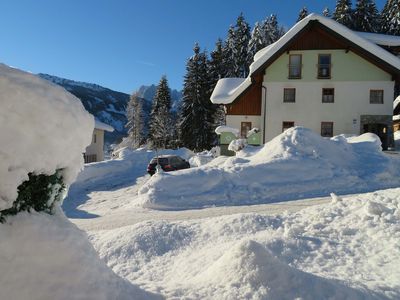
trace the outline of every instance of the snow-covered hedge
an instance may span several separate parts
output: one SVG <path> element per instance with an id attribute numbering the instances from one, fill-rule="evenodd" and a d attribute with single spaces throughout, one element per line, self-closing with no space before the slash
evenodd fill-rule
<path id="1" fill-rule="evenodd" d="M 82 154 L 91 140 L 94 126 L 94 119 L 84 108 L 79 99 L 60 87 L 52 84 L 31 74 L 0 64 L 0 138 L 1 142 L 0 153 L 0 212 L 12 208 L 18 210 L 22 209 L 37 208 L 43 205 L 51 210 L 54 201 L 60 198 L 61 186 L 70 184 L 75 178 L 83 165 Z M 18 189 L 24 193 L 24 197 L 28 197 L 27 187 L 20 184 L 28 180 L 32 183 L 39 180 L 38 175 L 43 175 L 40 179 L 52 185 L 52 192 L 46 189 L 42 190 L 48 197 L 47 201 L 43 202 L 37 207 L 33 206 L 27 201 L 23 201 L 23 205 L 13 205 L 18 196 Z M 37 194 L 34 199 L 29 200 L 38 200 Z"/>

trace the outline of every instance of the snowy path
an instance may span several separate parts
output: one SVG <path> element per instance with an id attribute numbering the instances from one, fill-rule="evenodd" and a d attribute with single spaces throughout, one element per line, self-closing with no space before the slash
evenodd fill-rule
<path id="1" fill-rule="evenodd" d="M 166 221 L 183 220 L 190 220 L 197 219 L 242 213 L 256 213 L 268 215 L 273 215 L 282 213 L 286 211 L 291 212 L 299 211 L 304 208 L 320 204 L 328 203 L 332 199 L 330 197 L 326 198 L 317 198 L 284 202 L 269 204 L 245 206 L 214 207 L 196 210 L 174 211 L 160 211 L 148 209 L 138 209 L 117 210 L 116 212 L 90 219 L 69 219 L 80 228 L 86 231 L 91 231 L 115 229 L 145 221 L 166 220 Z"/>

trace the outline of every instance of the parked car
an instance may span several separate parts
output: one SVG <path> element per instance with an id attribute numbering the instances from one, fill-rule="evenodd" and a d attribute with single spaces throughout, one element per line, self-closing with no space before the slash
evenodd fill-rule
<path id="1" fill-rule="evenodd" d="M 154 175 L 156 171 L 156 167 L 157 163 L 161 166 L 162 170 L 166 172 L 184 169 L 190 168 L 190 166 L 189 162 L 178 156 L 174 155 L 164 155 L 156 157 L 155 157 L 151 160 L 149 164 L 148 163 L 147 171 L 150 175 Z"/>

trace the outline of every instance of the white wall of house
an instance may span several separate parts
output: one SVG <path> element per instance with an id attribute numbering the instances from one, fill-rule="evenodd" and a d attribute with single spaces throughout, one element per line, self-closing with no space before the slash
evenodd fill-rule
<path id="1" fill-rule="evenodd" d="M 85 152 L 85 156 L 89 157 L 91 155 L 95 155 L 96 157 L 95 161 L 100 161 L 104 160 L 104 148 L 103 150 L 104 144 L 104 130 L 99 129 L 95 128 L 92 136 L 92 140 L 91 144 L 87 147 Z"/>
<path id="2" fill-rule="evenodd" d="M 257 116 L 251 115 L 248 116 L 244 115 L 226 115 L 226 124 L 230 127 L 232 127 L 238 129 L 240 133 L 241 127 L 241 122 L 251 122 L 252 128 L 257 128 L 261 129 L 261 116 Z"/>
<path id="3" fill-rule="evenodd" d="M 285 121 L 293 121 L 296 126 L 303 126 L 311 129 L 320 134 L 321 132 L 321 122 L 333 122 L 333 134 L 360 134 L 360 115 L 391 115 L 393 102 L 394 85 L 394 81 L 348 81 L 344 82 L 326 81 L 321 80 L 317 82 L 285 81 L 287 82 L 264 82 L 264 86 L 267 88 L 266 99 L 264 100 L 266 104 L 266 115 L 265 142 L 270 140 L 282 132 L 282 123 Z M 380 90 L 384 90 L 384 104 L 370 104 L 370 89 Z M 296 88 L 296 98 L 295 103 L 283 103 L 283 92 L 284 88 Z M 334 88 L 334 103 L 322 103 L 322 88 Z"/>

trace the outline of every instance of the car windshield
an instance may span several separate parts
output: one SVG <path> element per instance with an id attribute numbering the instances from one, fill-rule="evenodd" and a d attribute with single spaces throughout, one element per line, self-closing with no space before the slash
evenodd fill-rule
<path id="1" fill-rule="evenodd" d="M 159 164 L 168 164 L 168 159 L 166 158 L 158 158 Z M 152 164 L 156 164 L 157 162 L 157 158 L 153 158 L 150 163 Z"/>

